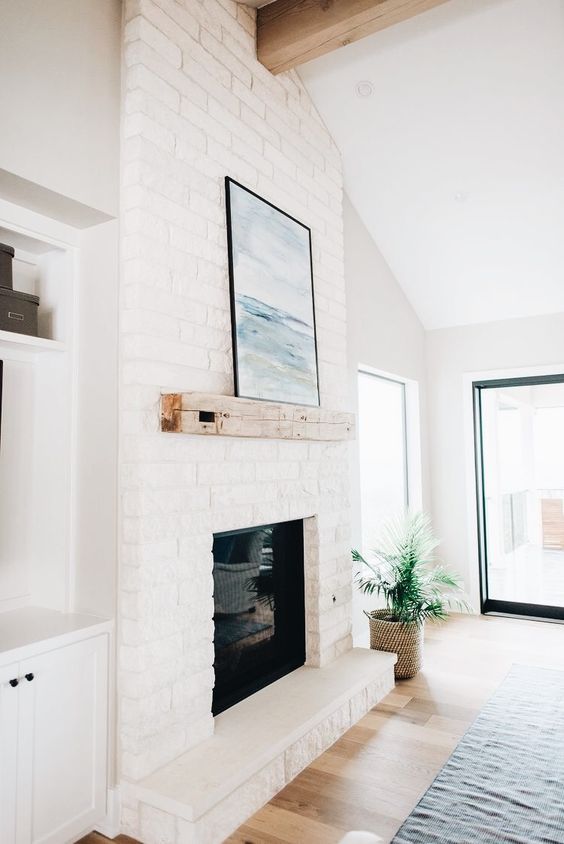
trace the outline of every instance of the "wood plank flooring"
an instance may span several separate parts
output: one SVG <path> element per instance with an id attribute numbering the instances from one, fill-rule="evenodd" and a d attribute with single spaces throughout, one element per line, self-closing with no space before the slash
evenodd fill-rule
<path id="1" fill-rule="evenodd" d="M 115 844 L 140 844 L 128 836 L 121 835 L 114 839 L 109 839 L 99 833 L 94 832 L 79 840 L 76 844 L 107 844 L 111 840 Z"/>
<path id="2" fill-rule="evenodd" d="M 458 616 L 441 626 L 427 626 L 424 670 L 413 680 L 398 682 L 392 693 L 227 840 L 227 844 L 335 844 L 351 829 L 364 829 L 378 835 L 382 842 L 388 842 L 445 762 L 464 732 L 515 662 L 564 669 L 564 625 L 492 617 Z M 102 837 L 87 836 L 80 844 L 108 844 Z M 130 840 L 122 839 L 120 844 L 130 844 Z"/>
<path id="3" fill-rule="evenodd" d="M 393 692 L 228 839 L 228 844 L 336 844 L 348 830 L 361 829 L 374 833 L 388 843 L 447 759 L 462 735 L 515 662 L 564 669 L 564 625 L 480 616 L 458 616 L 441 626 L 427 626 L 424 670 L 412 680 L 398 682 Z"/>

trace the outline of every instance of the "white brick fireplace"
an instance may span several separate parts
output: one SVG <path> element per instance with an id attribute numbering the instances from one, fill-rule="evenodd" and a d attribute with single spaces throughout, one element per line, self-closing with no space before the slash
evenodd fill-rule
<path id="1" fill-rule="evenodd" d="M 255 59 L 253 11 L 230 0 L 125 0 L 122 283 L 121 292 L 121 555 L 119 601 L 119 763 L 123 797 L 122 830 L 149 843 L 219 841 L 357 718 L 389 687 L 393 672 L 388 660 L 381 683 L 370 669 L 351 674 L 348 693 L 334 671 L 335 700 L 302 727 L 289 725 L 286 745 L 281 735 L 277 758 L 248 774 L 233 808 L 226 802 L 235 787 L 219 784 L 216 804 L 187 809 L 164 792 L 175 776 L 189 778 L 190 765 L 214 734 L 211 704 L 214 680 L 212 543 L 213 533 L 294 519 L 305 519 L 305 558 L 307 665 L 323 672 L 351 648 L 351 588 L 348 444 L 188 436 L 159 431 L 159 399 L 162 392 L 199 391 L 222 395 L 233 394 L 230 313 L 223 181 L 228 174 L 312 228 L 321 405 L 330 410 L 347 410 L 345 283 L 343 265 L 342 181 L 340 155 L 295 72 L 273 77 Z M 290 760 L 283 757 L 289 742 L 309 736 Z M 181 774 L 175 766 L 179 757 L 189 759 Z"/>

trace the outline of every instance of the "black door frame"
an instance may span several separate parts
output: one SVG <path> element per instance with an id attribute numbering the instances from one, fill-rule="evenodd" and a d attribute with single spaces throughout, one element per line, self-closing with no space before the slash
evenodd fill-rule
<path id="1" fill-rule="evenodd" d="M 480 601 L 482 614 L 499 614 L 526 617 L 534 619 L 564 621 L 564 607 L 498 600 L 490 598 L 488 594 L 488 576 L 486 530 L 487 526 L 484 478 L 482 415 L 482 391 L 487 389 L 520 386 L 533 386 L 560 383 L 564 383 L 564 373 L 551 375 L 479 380 L 472 382 L 473 398 L 475 474 L 476 478 L 477 527 L 480 582 Z"/>

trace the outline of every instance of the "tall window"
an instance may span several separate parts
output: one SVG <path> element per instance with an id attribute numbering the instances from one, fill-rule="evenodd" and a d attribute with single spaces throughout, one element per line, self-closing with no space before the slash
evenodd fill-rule
<path id="1" fill-rule="evenodd" d="M 403 382 L 365 372 L 359 371 L 359 437 L 362 539 L 365 550 L 373 547 L 383 522 L 387 517 L 403 513 L 408 505 L 407 444 L 406 433 L 406 388 Z"/>

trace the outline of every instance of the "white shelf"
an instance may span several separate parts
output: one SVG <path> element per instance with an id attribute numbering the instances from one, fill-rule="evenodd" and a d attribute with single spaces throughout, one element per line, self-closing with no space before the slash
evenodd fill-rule
<path id="1" fill-rule="evenodd" d="M 0 666 L 22 659 L 47 649 L 45 642 L 49 645 L 49 649 L 65 645 L 104 632 L 110 633 L 114 627 L 109 619 L 84 614 L 64 613 L 41 607 L 28 607 L 17 610 L 0 613 Z"/>
<path id="2" fill-rule="evenodd" d="M 0 330 L 0 353 L 5 351 L 16 350 L 26 351 L 34 353 L 55 352 L 64 352 L 67 348 L 65 343 L 48 339 L 25 335 L 7 331 Z"/>

